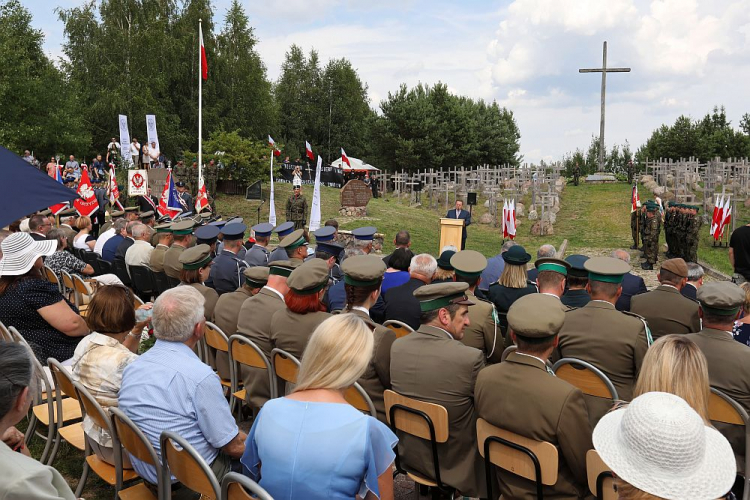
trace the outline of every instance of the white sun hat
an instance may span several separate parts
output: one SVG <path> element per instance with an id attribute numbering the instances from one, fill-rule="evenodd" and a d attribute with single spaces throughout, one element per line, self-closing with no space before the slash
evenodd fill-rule
<path id="1" fill-rule="evenodd" d="M 18 232 L 10 235 L 4 239 L 0 245 L 3 257 L 0 260 L 0 276 L 15 276 L 22 275 L 29 271 L 40 256 L 48 256 L 53 254 L 57 248 L 57 240 L 49 240 L 35 241 L 28 233 Z"/>
<path id="2" fill-rule="evenodd" d="M 727 493 L 734 483 L 736 474 L 735 458 L 729 442 L 716 430 L 705 425 L 702 418 L 682 399 L 672 394 L 660 392 L 650 392 L 635 398 L 628 406 L 605 415 L 599 422 L 593 432 L 593 444 L 602 459 L 618 477 L 644 492 L 669 500 L 710 500 L 718 498 Z"/>

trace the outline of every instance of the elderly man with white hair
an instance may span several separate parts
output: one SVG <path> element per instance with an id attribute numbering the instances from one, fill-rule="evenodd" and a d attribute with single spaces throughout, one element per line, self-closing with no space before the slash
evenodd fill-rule
<path id="1" fill-rule="evenodd" d="M 550 244 L 542 244 L 537 251 L 537 260 L 545 258 L 552 258 L 556 257 L 556 250 L 554 246 Z M 537 277 L 538 271 L 536 268 L 534 268 L 527 271 L 528 280 L 531 282 L 535 282 Z"/>
<path id="2" fill-rule="evenodd" d="M 165 430 L 173 431 L 187 440 L 210 466 L 220 481 L 231 469 L 239 470 L 239 458 L 244 452 L 246 434 L 238 429 L 223 393 L 219 379 L 208 365 L 202 363 L 192 349 L 203 338 L 205 325 L 203 296 L 191 286 L 179 286 L 163 293 L 154 301 L 152 321 L 156 342 L 152 348 L 124 369 L 118 400 L 120 408 L 146 436 L 160 455 L 160 434 Z M 157 481 L 155 468 L 132 457 L 132 464 L 137 473 L 146 480 L 153 492 Z"/>
<path id="3" fill-rule="evenodd" d="M 412 293 L 423 285 L 430 284 L 437 269 L 437 260 L 432 256 L 425 253 L 413 257 L 409 266 L 410 279 L 404 284 L 388 289 L 386 293 L 382 295 L 382 302 L 377 303 L 370 311 L 371 318 L 376 322 L 381 323 L 388 320 L 397 320 L 405 323 L 415 330 L 419 328 L 421 310 L 419 302 Z"/>
<path id="4" fill-rule="evenodd" d="M 125 257 L 125 261 L 129 274 L 131 266 L 141 266 L 148 267 L 150 263 L 150 259 L 153 248 L 150 242 L 152 237 L 153 231 L 150 227 L 141 223 L 139 223 L 132 227 L 132 236 L 135 242 L 126 250 Z"/>

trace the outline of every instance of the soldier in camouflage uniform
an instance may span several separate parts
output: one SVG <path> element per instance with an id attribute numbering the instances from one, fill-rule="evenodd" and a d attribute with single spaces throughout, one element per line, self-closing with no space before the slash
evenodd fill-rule
<path id="1" fill-rule="evenodd" d="M 301 186 L 294 186 L 294 192 L 287 201 L 286 208 L 286 220 L 294 222 L 294 229 L 304 229 L 306 222 L 306 218 L 308 210 L 308 206 L 306 198 L 301 193 Z"/>
<path id="2" fill-rule="evenodd" d="M 630 223 L 631 227 L 631 236 L 633 240 L 633 244 L 630 248 L 634 250 L 638 248 L 639 234 L 641 226 L 639 225 L 640 219 L 640 202 L 638 202 L 638 209 L 631 212 L 631 219 Z"/>
<path id="3" fill-rule="evenodd" d="M 645 204 L 646 210 L 646 219 L 644 225 L 644 234 L 643 238 L 644 246 L 644 257 L 645 261 L 641 265 L 642 269 L 647 270 L 652 270 L 658 259 L 658 247 L 660 227 L 660 218 L 658 206 L 656 203 L 650 201 Z"/>
<path id="4" fill-rule="evenodd" d="M 702 219 L 698 213 L 699 207 L 693 206 L 688 207 L 689 217 L 688 235 L 687 250 L 687 257 L 684 259 L 688 262 L 692 262 L 697 263 L 697 254 L 700 236 L 700 229 L 702 225 Z"/>
<path id="5" fill-rule="evenodd" d="M 665 211 L 663 224 L 664 228 L 665 239 L 667 246 L 667 250 L 666 257 L 670 258 L 674 257 L 674 242 L 673 238 L 674 232 L 673 224 L 675 207 L 673 202 L 667 202 L 667 207 Z"/>

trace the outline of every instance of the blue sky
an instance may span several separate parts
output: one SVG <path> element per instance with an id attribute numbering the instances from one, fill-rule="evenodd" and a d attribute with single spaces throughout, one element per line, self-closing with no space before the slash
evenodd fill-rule
<path id="1" fill-rule="evenodd" d="M 634 150 L 662 123 L 672 123 L 682 113 L 699 119 L 715 105 L 724 104 L 734 125 L 750 108 L 750 0 L 569 0 L 459 1 L 384 0 L 367 2 L 358 0 L 241 0 L 260 41 L 258 49 L 274 81 L 287 50 L 295 42 L 306 52 L 315 47 L 324 63 L 331 58 L 347 57 L 368 85 L 373 108 L 400 84 L 444 82 L 456 94 L 497 101 L 514 112 L 521 131 L 521 152 L 528 161 L 555 160 L 577 147 L 587 148 L 593 134 L 598 134 L 600 75 L 578 73 L 578 68 L 601 66 L 602 41 L 608 40 L 608 66 L 631 66 L 631 74 L 608 74 L 606 143 L 629 141 Z M 33 13 L 35 26 L 46 33 L 45 49 L 54 57 L 62 56 L 63 30 L 53 9 L 80 5 L 83 0 L 26 0 L 22 2 Z M 214 23 L 221 25 L 230 0 L 214 0 Z"/>

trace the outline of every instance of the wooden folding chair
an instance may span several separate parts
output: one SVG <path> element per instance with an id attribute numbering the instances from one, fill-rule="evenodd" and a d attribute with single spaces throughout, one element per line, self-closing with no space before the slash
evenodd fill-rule
<path id="1" fill-rule="evenodd" d="M 492 499 L 493 465 L 536 483 L 537 499 L 543 499 L 543 486 L 551 486 L 556 484 L 558 476 L 558 450 L 553 444 L 543 441 L 536 441 L 492 425 L 480 417 L 477 421 L 477 443 L 479 451 L 485 462 L 488 497 Z"/>
<path id="2" fill-rule="evenodd" d="M 293 355 L 281 349 L 275 348 L 271 351 L 272 359 L 272 367 L 277 378 L 282 380 L 289 384 L 296 384 L 300 365 L 300 361 Z M 277 392 L 277 397 L 280 396 Z"/>
<path id="3" fill-rule="evenodd" d="M 71 275 L 67 271 L 61 270 L 60 273 L 62 280 L 62 293 L 68 297 L 77 307 L 78 305 L 78 298 L 76 293 L 75 295 L 75 286 Z"/>
<path id="4" fill-rule="evenodd" d="M 45 264 L 44 268 L 44 274 L 47 280 L 51 283 L 57 285 L 58 289 L 62 294 L 63 292 L 59 277 L 57 275 L 51 268 L 46 265 Z"/>
<path id="5" fill-rule="evenodd" d="M 161 463 L 151 443 L 143 433 L 119 408 L 113 407 L 109 409 L 113 431 L 112 437 L 115 454 L 119 454 L 121 463 L 123 449 L 132 456 L 143 462 L 155 467 L 158 484 L 159 498 L 162 497 L 163 488 L 162 481 Z M 119 492 L 119 498 L 123 500 L 156 500 L 157 496 L 152 493 L 144 483 L 140 483 Z"/>
<path id="6" fill-rule="evenodd" d="M 348 389 L 344 395 L 345 399 L 349 404 L 362 412 L 371 416 L 377 418 L 377 412 L 371 399 L 364 389 L 359 383 L 355 382 L 353 386 Z"/>
<path id="7" fill-rule="evenodd" d="M 239 402 L 237 409 L 241 408 L 242 403 L 247 399 L 247 389 L 240 389 L 241 377 L 241 367 L 242 365 L 267 371 L 268 377 L 270 398 L 273 399 L 277 397 L 277 383 L 275 374 L 271 364 L 268 360 L 265 355 L 256 344 L 246 337 L 242 335 L 232 335 L 228 340 L 229 359 L 231 378 L 231 389 L 232 397 Z"/>
<path id="8" fill-rule="evenodd" d="M 221 488 L 215 475 L 208 464 L 187 441 L 172 431 L 165 431 L 161 433 L 160 444 L 162 459 L 162 481 L 165 498 L 170 498 L 167 494 L 167 489 L 171 483 L 171 476 L 174 475 L 176 479 L 186 487 L 212 500 L 220 500 Z"/>
<path id="9" fill-rule="evenodd" d="M 82 317 L 86 316 L 89 304 L 95 292 L 90 284 L 86 283 L 79 275 L 73 275 L 72 278 L 76 300 L 76 304 Z"/>
<path id="10" fill-rule="evenodd" d="M 436 488 L 444 493 L 452 493 L 455 488 L 443 483 L 441 478 L 438 452 L 437 447 L 438 443 L 445 443 L 449 436 L 449 423 L 447 410 L 443 406 L 418 400 L 401 395 L 391 390 L 386 390 L 384 394 L 385 410 L 388 423 L 394 433 L 402 432 L 430 442 L 432 455 L 434 481 L 408 469 L 401 462 L 397 446 L 394 450 L 396 454 L 395 462 L 397 473 L 405 474 L 416 483 L 423 486 Z"/>
<path id="11" fill-rule="evenodd" d="M 596 450 L 592 449 L 587 452 L 586 457 L 588 486 L 591 492 L 596 496 L 597 500 L 617 500 L 618 496 L 617 492 L 614 488 L 614 482 L 613 475 L 609 467 L 605 464 Z"/>
<path id="12" fill-rule="evenodd" d="M 387 320 L 382 325 L 390 329 L 395 332 L 397 339 L 405 336 L 414 331 L 409 325 L 403 322 L 396 320 Z"/>
<path id="13" fill-rule="evenodd" d="M 234 472 L 229 472 L 222 481 L 221 488 L 221 500 L 251 500 L 255 499 L 262 500 L 273 500 L 270 494 L 256 483 L 249 478 L 241 474 Z"/>
<path id="14" fill-rule="evenodd" d="M 750 427 L 748 424 L 750 418 L 744 408 L 740 405 L 732 398 L 718 389 L 711 387 L 708 404 L 709 420 L 732 425 L 744 426 L 745 430 L 745 459 L 744 484 L 744 490 L 742 500 L 750 500 Z"/>
<path id="15" fill-rule="evenodd" d="M 82 413 L 77 398 L 74 382 L 68 369 L 64 367 L 55 358 L 48 358 L 47 363 L 55 383 L 54 399 L 55 409 L 55 415 L 63 414 L 63 420 L 56 423 L 57 427 L 52 448 L 49 456 L 46 461 L 46 465 L 51 465 L 54 461 L 62 440 L 66 441 L 75 448 L 81 451 L 85 451 L 85 437 L 81 421 L 65 424 L 82 418 Z"/>
<path id="16" fill-rule="evenodd" d="M 116 498 L 123 487 L 124 483 L 140 478 L 134 470 L 125 470 L 122 466 L 122 453 L 117 451 L 114 454 L 114 466 L 102 460 L 93 453 L 87 439 L 86 441 L 85 456 L 82 475 L 75 492 L 75 497 L 80 497 L 85 485 L 89 470 L 91 470 L 109 485 L 114 487 Z M 73 382 L 80 403 L 82 412 L 96 423 L 100 427 L 109 431 L 112 436 L 114 432 L 111 419 L 90 393 L 78 382 Z"/>
<path id="17" fill-rule="evenodd" d="M 217 326 L 213 323 L 207 321 L 205 325 L 205 333 L 203 339 L 206 346 L 228 354 L 228 339 L 225 333 Z M 231 382 L 232 366 L 229 362 L 230 379 L 220 379 L 221 385 L 231 391 L 232 386 Z M 208 364 L 208 348 L 203 349 L 205 360 L 204 358 L 204 363 Z M 232 407 L 230 402 L 230 408 Z"/>
<path id="18" fill-rule="evenodd" d="M 562 379 L 581 390 L 585 394 L 592 396 L 618 401 L 618 395 L 616 389 L 610 380 L 603 372 L 591 364 L 582 360 L 574 358 L 563 358 L 558 361 L 552 366 L 552 370 L 558 378 Z"/>

